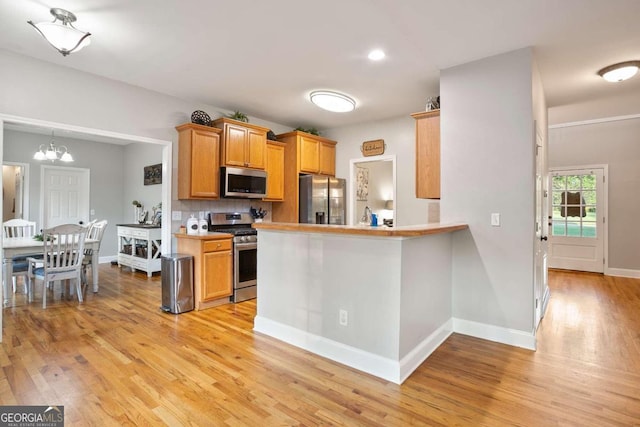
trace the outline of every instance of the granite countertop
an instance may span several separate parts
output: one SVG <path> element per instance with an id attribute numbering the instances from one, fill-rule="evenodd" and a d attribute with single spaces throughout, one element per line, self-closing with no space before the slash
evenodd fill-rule
<path id="1" fill-rule="evenodd" d="M 413 237 L 452 232 L 467 229 L 469 225 L 462 223 L 455 223 L 447 224 L 435 223 L 419 225 L 392 227 L 380 226 L 375 227 L 367 226 L 328 225 L 322 224 L 308 224 L 286 223 L 262 222 L 264 223 L 254 223 L 253 227 L 259 230 L 265 230 L 316 233 L 369 236 L 384 237 Z"/>

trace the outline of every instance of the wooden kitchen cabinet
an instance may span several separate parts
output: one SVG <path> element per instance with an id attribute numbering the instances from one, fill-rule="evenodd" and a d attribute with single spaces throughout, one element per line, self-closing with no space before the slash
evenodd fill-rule
<path id="1" fill-rule="evenodd" d="M 194 256 L 194 293 L 195 309 L 200 310 L 212 307 L 220 304 L 229 302 L 229 298 L 232 294 L 233 288 L 232 236 L 224 233 L 209 233 L 205 235 L 195 235 L 175 234 L 177 241 L 177 252 Z"/>
<path id="2" fill-rule="evenodd" d="M 416 197 L 428 199 L 440 199 L 440 166 L 441 162 L 440 149 L 440 110 L 435 110 L 411 114 L 416 121 Z"/>
<path id="3" fill-rule="evenodd" d="M 299 174 L 321 174 L 335 177 L 335 147 L 337 142 L 322 137 L 299 131 L 293 131 L 276 136 L 279 141 L 285 143 L 284 152 L 284 200 L 280 203 L 273 203 L 271 218 L 275 222 L 299 223 Z"/>
<path id="4" fill-rule="evenodd" d="M 243 167 L 265 170 L 266 134 L 269 129 L 262 127 L 222 117 L 213 121 L 213 125 L 222 129 L 222 133 L 220 155 L 220 161 L 223 166 Z"/>
<path id="5" fill-rule="evenodd" d="M 178 199 L 219 199 L 219 167 L 220 137 L 221 129 L 191 123 L 187 123 L 176 127 L 179 134 L 178 165 Z"/>
<path id="6" fill-rule="evenodd" d="M 312 135 L 307 136 L 301 135 L 299 138 L 299 173 L 319 174 L 335 176 L 335 146 L 336 142 Z"/>
<path id="7" fill-rule="evenodd" d="M 269 201 L 280 201 L 284 200 L 284 154 L 285 144 L 277 141 L 267 141 L 266 148 L 266 159 L 267 185 L 266 197 L 262 200 Z"/>

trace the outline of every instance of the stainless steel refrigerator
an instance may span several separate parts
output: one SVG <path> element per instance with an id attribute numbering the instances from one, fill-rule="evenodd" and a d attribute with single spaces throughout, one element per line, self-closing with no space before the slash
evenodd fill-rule
<path id="1" fill-rule="evenodd" d="M 346 220 L 346 179 L 329 177 L 317 175 L 301 175 L 299 179 L 299 223 L 305 223 L 328 224 L 337 224 L 344 225 Z"/>

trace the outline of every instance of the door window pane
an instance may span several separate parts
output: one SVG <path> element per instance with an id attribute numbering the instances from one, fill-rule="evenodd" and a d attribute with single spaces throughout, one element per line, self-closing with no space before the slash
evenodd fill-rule
<path id="1" fill-rule="evenodd" d="M 552 224 L 552 235 L 557 236 L 565 236 L 566 234 L 566 230 L 565 221 L 553 221 Z"/>
<path id="2" fill-rule="evenodd" d="M 567 221 L 567 230 L 566 235 L 570 237 L 580 237 L 581 235 L 581 225 L 580 221 Z"/>

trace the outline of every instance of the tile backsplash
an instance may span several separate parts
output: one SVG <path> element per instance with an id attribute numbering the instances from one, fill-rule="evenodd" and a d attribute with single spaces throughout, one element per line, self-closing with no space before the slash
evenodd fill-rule
<path id="1" fill-rule="evenodd" d="M 271 222 L 271 215 L 272 203 L 259 200 L 247 199 L 222 199 L 213 201 L 199 200 L 172 200 L 172 212 L 181 211 L 181 221 L 172 221 L 172 232 L 177 231 L 181 225 L 186 225 L 187 220 L 192 214 L 197 218 L 199 212 L 240 212 L 248 213 L 251 207 L 257 209 L 261 208 L 267 211 L 267 215 L 264 219 L 265 222 Z"/>

